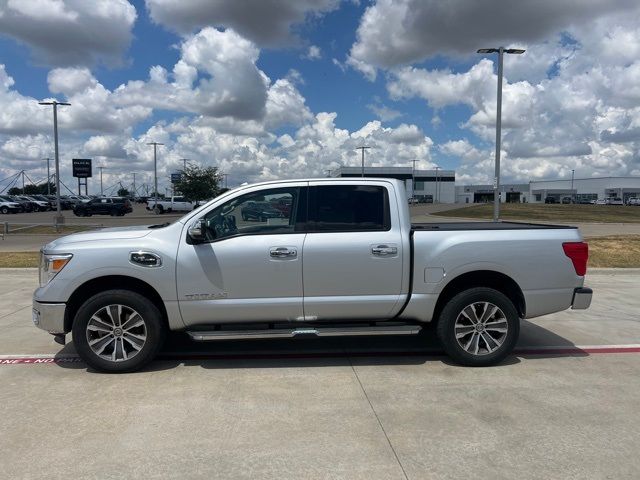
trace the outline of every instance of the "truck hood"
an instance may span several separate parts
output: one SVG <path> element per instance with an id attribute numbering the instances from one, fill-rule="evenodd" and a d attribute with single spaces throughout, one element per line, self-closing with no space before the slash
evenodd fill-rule
<path id="1" fill-rule="evenodd" d="M 92 242 L 102 242 L 111 240 L 134 239 L 145 237 L 154 230 L 146 226 L 112 227 L 99 229 L 86 232 L 77 233 L 61 237 L 45 245 L 43 250 L 48 251 L 63 248 L 79 243 Z"/>

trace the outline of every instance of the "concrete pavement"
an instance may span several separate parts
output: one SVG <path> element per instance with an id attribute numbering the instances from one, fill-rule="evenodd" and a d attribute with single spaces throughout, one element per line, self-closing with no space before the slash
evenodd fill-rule
<path id="1" fill-rule="evenodd" d="M 182 479 L 239 478 L 450 479 L 467 478 L 518 479 L 551 478 L 637 478 L 640 419 L 637 400 L 640 395 L 640 353 L 592 354 L 573 349 L 565 356 L 546 351 L 541 347 L 569 348 L 575 345 L 640 344 L 639 294 L 640 272 L 633 270 L 593 270 L 586 281 L 596 292 L 590 311 L 567 311 L 523 323 L 519 348 L 535 349 L 537 353 L 516 355 L 498 367 L 479 369 L 459 367 L 433 352 L 439 349 L 430 332 L 414 338 L 375 338 L 229 342 L 195 345 L 173 334 L 164 351 L 169 360 L 155 361 L 146 371 L 124 375 L 103 375 L 87 371 L 82 363 L 0 365 L 0 400 L 3 410 L 0 426 L 0 468 L 5 478 L 178 478 Z M 33 354 L 73 354 L 72 344 L 62 347 L 30 323 L 30 295 L 37 282 L 36 270 L 0 269 L 0 355 Z"/>

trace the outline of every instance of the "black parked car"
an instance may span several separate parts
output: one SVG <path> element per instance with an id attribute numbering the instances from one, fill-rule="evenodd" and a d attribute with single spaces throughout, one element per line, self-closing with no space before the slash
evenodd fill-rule
<path id="1" fill-rule="evenodd" d="M 128 199 L 120 197 L 103 197 L 94 199 L 87 202 L 77 204 L 73 209 L 74 215 L 79 216 L 105 215 L 118 216 L 122 216 L 133 211 L 130 201 Z"/>
<path id="2" fill-rule="evenodd" d="M 270 218 L 279 218 L 284 217 L 284 213 L 275 208 L 268 202 L 250 202 L 245 206 L 241 210 L 242 219 L 246 221 L 252 219 L 254 219 L 263 222 Z"/>

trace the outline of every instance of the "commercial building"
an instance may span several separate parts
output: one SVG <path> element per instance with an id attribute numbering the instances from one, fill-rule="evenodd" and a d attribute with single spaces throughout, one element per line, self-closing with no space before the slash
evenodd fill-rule
<path id="1" fill-rule="evenodd" d="M 640 177 L 630 177 L 612 177 L 578 178 L 566 180 L 554 180 L 534 181 L 530 182 L 530 202 L 535 203 L 551 202 L 559 203 L 566 197 L 572 198 L 579 203 L 586 203 L 595 200 L 602 200 L 608 198 L 620 198 L 626 202 L 630 198 L 635 197 L 640 198 Z"/>
<path id="2" fill-rule="evenodd" d="M 413 171 L 411 167 L 365 167 L 364 172 L 364 177 L 375 178 L 394 178 L 404 181 L 408 198 L 412 196 L 420 201 L 431 203 L 455 203 L 455 171 L 438 169 L 428 170 L 417 170 Z M 342 167 L 332 172 L 332 176 L 337 177 L 359 177 L 363 176 L 362 167 Z"/>
<path id="3" fill-rule="evenodd" d="M 494 201 L 494 186 L 489 184 L 485 185 L 480 184 L 478 185 L 470 185 L 456 186 L 456 203 L 489 203 Z M 529 184 L 502 184 L 500 187 L 500 201 L 504 203 L 525 203 L 529 201 Z"/>

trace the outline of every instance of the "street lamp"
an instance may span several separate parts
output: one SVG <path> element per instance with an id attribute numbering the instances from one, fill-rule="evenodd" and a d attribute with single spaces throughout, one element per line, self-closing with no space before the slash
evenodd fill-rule
<path id="1" fill-rule="evenodd" d="M 372 147 L 366 146 L 361 146 L 356 148 L 356 150 L 360 149 L 362 153 L 361 164 L 361 176 L 364 177 L 365 175 L 365 151 L 366 149 L 370 149 Z"/>
<path id="2" fill-rule="evenodd" d="M 60 226 L 64 221 L 64 218 L 61 212 L 60 197 L 60 186 L 59 163 L 58 133 L 57 122 L 57 105 L 69 106 L 72 104 L 65 102 L 59 102 L 54 100 L 49 102 L 37 102 L 41 105 L 52 105 L 53 107 L 54 140 L 55 156 L 56 196 L 56 217 L 54 218 L 55 230 L 59 232 Z"/>
<path id="3" fill-rule="evenodd" d="M 438 180 L 438 171 L 440 168 L 441 167 L 437 166 L 433 168 L 435 168 L 436 175 L 435 180 L 435 192 L 434 196 L 435 200 L 434 203 L 438 203 L 439 199 Z"/>
<path id="4" fill-rule="evenodd" d="M 575 203 L 574 184 L 574 177 L 575 169 L 572 169 L 571 186 L 571 193 L 572 203 Z"/>
<path id="5" fill-rule="evenodd" d="M 157 177 L 157 146 L 165 144 L 156 142 L 151 142 L 146 145 L 153 145 L 154 149 L 154 211 L 158 212 L 158 193 L 157 188 L 158 190 Z"/>
<path id="6" fill-rule="evenodd" d="M 500 203 L 499 199 L 500 177 L 500 161 L 501 127 L 502 93 L 503 69 L 503 57 L 505 53 L 510 54 L 522 54 L 526 51 L 523 49 L 506 49 L 503 47 L 496 48 L 477 49 L 477 53 L 485 54 L 498 53 L 499 57 L 498 70 L 497 103 L 496 132 L 495 170 L 494 183 L 494 208 L 493 221 L 497 222 L 499 219 L 499 213 Z"/>

